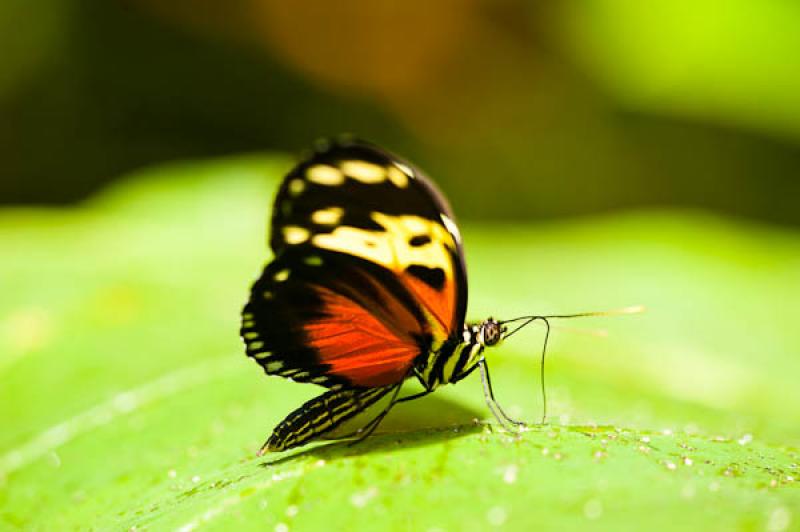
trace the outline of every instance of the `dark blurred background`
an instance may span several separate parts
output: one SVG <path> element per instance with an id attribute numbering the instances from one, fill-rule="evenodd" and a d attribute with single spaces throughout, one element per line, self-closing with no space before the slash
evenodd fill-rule
<path id="1" fill-rule="evenodd" d="M 170 160 L 274 150 L 297 152 L 319 137 L 349 131 L 401 153 L 429 172 L 447 192 L 461 217 L 545 218 L 651 205 L 697 207 L 789 225 L 800 224 L 800 3 L 782 0 L 712 2 L 703 0 L 529 2 L 521 0 L 374 1 L 191 0 L 2 0 L 0 8 L 0 204 L 66 203 L 81 200 L 130 170 Z"/>

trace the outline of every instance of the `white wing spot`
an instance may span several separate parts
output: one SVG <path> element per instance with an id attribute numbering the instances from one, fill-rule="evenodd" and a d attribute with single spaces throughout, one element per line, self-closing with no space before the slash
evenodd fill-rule
<path id="1" fill-rule="evenodd" d="M 409 177 L 414 178 L 415 176 L 414 171 L 407 165 L 403 163 L 397 162 L 393 163 L 405 174 Z"/>
<path id="2" fill-rule="evenodd" d="M 323 209 L 317 210 L 312 213 L 311 218 L 312 222 L 322 225 L 335 225 L 339 223 L 344 212 L 344 210 L 340 207 L 330 207 Z"/>
<path id="3" fill-rule="evenodd" d="M 277 282 L 281 282 L 286 281 L 289 277 L 290 272 L 288 269 L 284 269 L 279 271 L 274 275 L 273 279 Z"/>
<path id="4" fill-rule="evenodd" d="M 344 174 L 338 169 L 328 165 L 321 164 L 310 167 L 306 172 L 306 175 L 309 181 L 322 185 L 330 186 L 334 186 L 343 184 L 345 180 Z"/>
<path id="5" fill-rule="evenodd" d="M 386 169 L 373 163 L 362 161 L 351 160 L 341 162 L 341 169 L 344 174 L 356 180 L 366 184 L 374 184 L 382 182 L 386 179 Z"/>
<path id="6" fill-rule="evenodd" d="M 461 236 L 459 230 L 457 226 L 449 217 L 442 213 L 440 216 L 444 225 L 447 229 L 453 236 L 457 243 L 461 243 Z"/>
<path id="7" fill-rule="evenodd" d="M 286 226 L 282 229 L 283 237 L 287 244 L 294 245 L 300 244 L 306 241 L 310 236 L 309 230 L 298 226 Z"/>

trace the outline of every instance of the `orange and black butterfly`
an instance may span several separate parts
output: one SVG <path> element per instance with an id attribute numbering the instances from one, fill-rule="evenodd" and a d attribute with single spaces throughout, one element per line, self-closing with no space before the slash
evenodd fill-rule
<path id="1" fill-rule="evenodd" d="M 457 382 L 479 368 L 487 402 L 495 417 L 504 425 L 523 425 L 507 416 L 495 400 L 483 351 L 540 316 L 466 324 L 467 280 L 461 237 L 448 201 L 422 172 L 407 162 L 368 143 L 352 140 L 321 142 L 313 154 L 290 171 L 280 186 L 273 208 L 270 243 L 274 257 L 254 286 L 244 310 L 241 332 L 248 354 L 269 374 L 323 386 L 329 390 L 291 413 L 275 429 L 261 451 L 279 451 L 298 446 L 329 432 L 385 396 L 391 397 L 387 407 L 361 430 L 362 437 L 370 435 L 394 404 L 426 395 L 442 384 Z M 400 389 L 405 379 L 418 379 L 425 391 L 401 398 Z M 510 322 L 520 322 L 510 334 L 506 329 Z"/>

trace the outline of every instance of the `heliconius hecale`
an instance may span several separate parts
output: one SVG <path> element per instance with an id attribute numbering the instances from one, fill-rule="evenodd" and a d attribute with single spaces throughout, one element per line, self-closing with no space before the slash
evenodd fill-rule
<path id="1" fill-rule="evenodd" d="M 532 321 L 552 316 L 530 316 L 502 321 L 491 319 L 466 325 L 467 279 L 461 237 L 447 200 L 418 168 L 373 145 L 352 139 L 319 142 L 313 153 L 290 171 L 281 184 L 272 211 L 270 245 L 275 256 L 254 286 L 244 310 L 241 331 L 247 354 L 258 362 L 267 373 L 327 387 L 328 391 L 299 407 L 277 426 L 261 451 L 279 451 L 298 446 L 335 428 L 387 395 L 391 398 L 388 406 L 359 432 L 364 437 L 373 431 L 394 404 L 426 395 L 442 384 L 458 382 L 477 368 L 481 373 L 487 402 L 495 417 L 505 426 L 522 426 L 505 414 L 495 400 L 483 351 Z M 408 378 L 418 379 L 425 391 L 400 398 L 400 387 Z"/>

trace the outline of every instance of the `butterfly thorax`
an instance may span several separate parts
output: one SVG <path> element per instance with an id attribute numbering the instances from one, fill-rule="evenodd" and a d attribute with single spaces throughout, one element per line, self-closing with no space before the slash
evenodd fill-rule
<path id="1" fill-rule="evenodd" d="M 504 330 L 496 320 L 490 318 L 484 321 L 470 324 L 465 324 L 460 335 L 450 337 L 438 350 L 430 352 L 427 357 L 423 358 L 415 369 L 416 374 L 427 390 L 431 390 L 443 384 L 455 383 L 469 375 L 477 366 L 483 355 L 484 348 L 496 345 L 502 340 Z"/>

